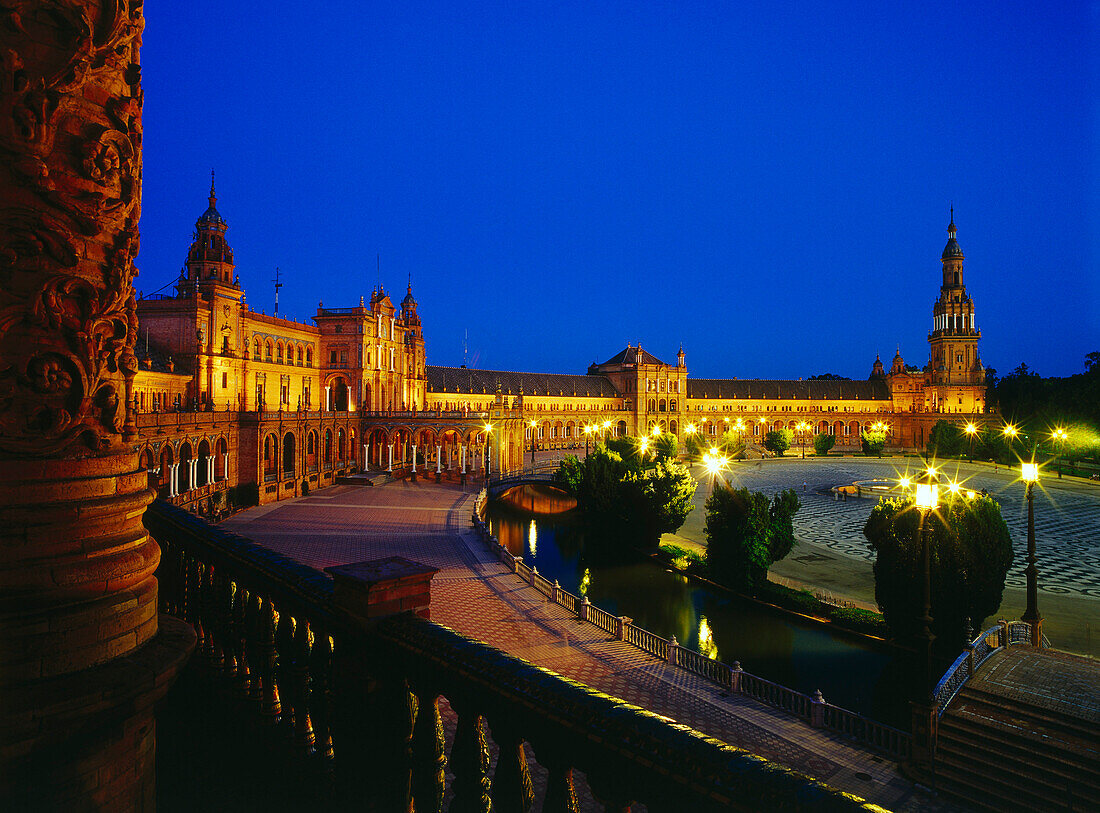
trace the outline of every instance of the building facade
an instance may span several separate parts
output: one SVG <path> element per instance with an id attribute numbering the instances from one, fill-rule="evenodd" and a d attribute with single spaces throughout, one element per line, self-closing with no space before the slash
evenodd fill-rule
<path id="1" fill-rule="evenodd" d="M 581 374 L 481 370 L 428 365 L 422 326 L 411 284 L 398 306 L 380 286 L 354 307 L 326 308 L 321 302 L 310 324 L 251 310 L 239 282 L 223 216 L 218 212 L 212 178 L 208 207 L 196 222 L 193 241 L 173 293 L 139 300 L 138 370 L 132 391 L 142 437 L 141 458 L 162 496 L 183 503 L 216 498 L 219 490 L 238 489 L 237 500 L 264 502 L 299 495 L 357 469 L 447 474 L 518 467 L 536 449 L 579 449 L 598 437 L 670 432 L 682 439 L 692 432 L 715 440 L 727 431 L 738 431 L 752 448 L 771 429 L 795 429 L 795 444 L 809 444 L 815 433 L 833 434 L 839 451 L 859 449 L 862 430 L 885 426 L 891 448 L 922 448 L 934 423 L 943 418 L 980 421 L 985 413 L 985 385 L 973 305 L 963 281 L 963 259 L 952 214 L 942 264 L 940 295 L 933 305 L 929 360 L 922 370 L 907 366 L 898 350 L 888 371 L 877 356 L 866 380 L 703 379 L 690 377 L 683 347 L 672 364 L 633 344 Z"/>

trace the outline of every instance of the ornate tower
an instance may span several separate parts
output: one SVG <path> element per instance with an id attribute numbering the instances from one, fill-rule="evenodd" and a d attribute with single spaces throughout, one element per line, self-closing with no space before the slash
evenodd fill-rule
<path id="1" fill-rule="evenodd" d="M 417 303 L 411 292 L 411 275 L 410 277 L 406 296 L 401 303 L 401 315 L 399 324 L 404 327 L 405 371 L 405 389 L 407 402 L 419 409 L 423 408 L 426 396 L 426 359 L 421 320 L 417 312 Z"/>
<path id="2" fill-rule="evenodd" d="M 930 367 L 930 383 L 939 385 L 980 384 L 984 382 L 984 372 L 978 355 L 977 344 L 980 334 L 975 323 L 974 305 L 966 291 L 963 276 L 964 255 L 957 241 L 952 207 L 948 232 L 949 238 L 941 257 L 943 277 L 939 297 L 933 307 L 933 331 L 928 335 L 931 348 Z"/>
<path id="3" fill-rule="evenodd" d="M 236 298 L 240 294 L 234 271 L 233 252 L 226 239 L 227 224 L 216 208 L 216 200 L 213 170 L 212 173 L 208 208 L 197 220 L 193 239 L 178 287 L 183 295 L 197 289 L 206 293 L 218 288 L 227 290 L 214 292 Z"/>

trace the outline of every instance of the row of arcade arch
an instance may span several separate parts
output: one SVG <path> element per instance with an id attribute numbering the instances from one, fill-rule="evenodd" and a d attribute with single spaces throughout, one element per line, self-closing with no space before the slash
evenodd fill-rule
<path id="1" fill-rule="evenodd" d="M 262 443 L 261 473 L 264 482 L 293 478 L 301 474 L 333 469 L 357 466 L 359 458 L 356 441 L 357 434 L 355 428 L 327 427 L 322 429 L 310 429 L 305 432 L 303 444 L 299 444 L 298 433 L 292 430 L 281 433 L 269 432 L 264 435 Z"/>
<path id="2" fill-rule="evenodd" d="M 167 488 L 167 496 L 176 496 L 212 483 L 224 481 L 229 478 L 229 446 L 228 441 L 224 436 L 212 439 L 205 438 L 195 443 L 185 439 L 175 449 L 171 443 L 165 443 L 158 453 L 150 446 L 143 449 L 139 457 L 139 465 L 149 473 L 151 486 L 158 488 Z"/>

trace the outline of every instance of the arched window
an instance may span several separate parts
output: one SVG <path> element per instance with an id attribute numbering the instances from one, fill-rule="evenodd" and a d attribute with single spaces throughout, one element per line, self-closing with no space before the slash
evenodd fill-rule
<path id="1" fill-rule="evenodd" d="M 297 348 L 297 365 L 302 367 L 303 361 L 303 348 L 299 345 Z"/>
<path id="2" fill-rule="evenodd" d="M 265 343 L 265 360 L 270 362 L 272 359 L 273 348 L 272 343 L 269 339 Z"/>
<path id="3" fill-rule="evenodd" d="M 317 467 L 317 435 L 312 429 L 307 433 L 306 466 L 308 471 L 316 471 Z"/>
<path id="4" fill-rule="evenodd" d="M 261 344 L 259 338 L 254 338 L 253 345 L 253 355 L 256 360 L 259 360 L 261 357 Z"/>
<path id="5" fill-rule="evenodd" d="M 331 430 L 325 429 L 324 446 L 324 464 L 327 466 L 332 464 L 332 434 Z"/>
<path id="6" fill-rule="evenodd" d="M 307 346 L 306 351 L 306 366 L 311 368 L 313 359 L 312 348 Z"/>
<path id="7" fill-rule="evenodd" d="M 283 363 L 283 346 L 281 342 L 276 345 L 276 363 Z"/>
<path id="8" fill-rule="evenodd" d="M 342 464 L 346 457 L 346 453 L 345 432 L 343 428 L 339 428 L 337 434 L 337 459 Z"/>
<path id="9" fill-rule="evenodd" d="M 290 477 L 294 476 L 295 470 L 295 438 L 293 432 L 287 432 L 283 439 L 283 473 L 285 477 Z"/>
<path id="10" fill-rule="evenodd" d="M 196 486 L 205 486 L 208 482 L 208 460 L 211 451 L 209 442 L 205 439 L 199 444 L 198 451 L 198 460 L 196 482 Z"/>

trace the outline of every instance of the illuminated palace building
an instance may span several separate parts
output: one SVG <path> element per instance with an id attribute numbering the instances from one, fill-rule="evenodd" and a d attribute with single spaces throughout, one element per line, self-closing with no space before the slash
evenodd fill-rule
<path id="1" fill-rule="evenodd" d="M 942 257 L 942 281 L 933 312 L 929 362 L 922 370 L 905 365 L 899 351 L 888 370 L 877 357 L 867 380 L 782 380 L 690 378 L 682 347 L 673 365 L 632 344 L 583 374 L 510 372 L 427 365 L 421 321 L 411 287 L 396 307 L 381 286 L 353 307 L 319 308 L 310 324 L 251 311 L 239 281 L 212 183 L 208 208 L 198 219 L 194 238 L 174 293 L 139 300 L 138 372 L 133 383 L 142 458 L 162 496 L 178 503 L 195 503 L 231 486 L 243 489 L 244 499 L 265 502 L 297 495 L 363 469 L 411 473 L 413 464 L 446 477 L 483 466 L 487 421 L 493 471 L 519 467 L 532 449 L 585 448 L 586 426 L 625 436 L 661 429 L 683 438 L 691 430 L 716 438 L 728 429 L 740 429 L 752 444 L 770 429 L 786 427 L 804 433 L 835 434 L 837 450 L 859 448 L 861 430 L 883 423 L 890 447 L 923 447 L 931 426 L 948 412 L 954 420 L 980 420 L 985 410 L 984 372 L 976 346 L 980 335 L 963 278 L 963 257 L 952 216 Z"/>

